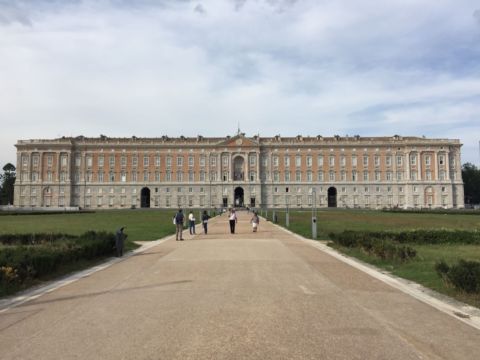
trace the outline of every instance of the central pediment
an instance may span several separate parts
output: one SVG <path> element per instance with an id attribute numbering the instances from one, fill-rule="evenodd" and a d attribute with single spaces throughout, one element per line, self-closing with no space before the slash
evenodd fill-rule
<path id="1" fill-rule="evenodd" d="M 255 147 L 259 146 L 259 143 L 253 139 L 246 137 L 242 134 L 240 134 L 233 137 L 227 137 L 227 139 L 223 141 L 218 143 L 218 146 L 231 147 Z"/>

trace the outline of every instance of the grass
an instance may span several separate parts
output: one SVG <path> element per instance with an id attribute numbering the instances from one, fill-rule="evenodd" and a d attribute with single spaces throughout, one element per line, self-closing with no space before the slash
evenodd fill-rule
<path id="1" fill-rule="evenodd" d="M 0 233 L 66 233 L 78 235 L 89 230 L 114 232 L 122 226 L 126 226 L 125 232 L 128 236 L 128 242 L 154 240 L 162 238 L 175 232 L 175 228 L 171 221 L 176 210 L 167 211 L 165 210 L 114 210 L 110 211 L 99 211 L 94 213 L 60 214 L 28 215 L 17 216 L 13 215 L 0 217 Z"/>
<path id="2" fill-rule="evenodd" d="M 328 233 L 337 233 L 346 230 L 369 231 L 379 231 L 383 230 L 398 231 L 421 229 L 437 229 L 480 230 L 480 216 L 454 214 L 450 215 L 425 213 L 426 214 L 406 213 L 388 213 L 376 211 L 358 210 L 340 210 L 317 211 L 318 233 L 318 239 L 328 240 Z M 480 261 L 480 246 L 456 244 L 430 245 L 424 245 L 408 244 L 417 250 L 417 257 L 405 263 L 383 260 L 369 255 L 357 248 L 347 248 L 331 243 L 329 245 L 346 254 L 386 270 L 397 276 L 414 281 L 424 286 L 469 304 L 480 308 L 480 294 L 467 294 L 445 284 L 435 271 L 434 266 L 436 262 L 443 259 L 449 264 L 455 263 L 460 259 Z M 311 238 L 311 211 L 290 211 L 290 230 L 307 238 Z M 285 226 L 285 211 L 276 212 L 279 225 Z M 273 212 L 269 210 L 268 219 L 272 220 Z"/>

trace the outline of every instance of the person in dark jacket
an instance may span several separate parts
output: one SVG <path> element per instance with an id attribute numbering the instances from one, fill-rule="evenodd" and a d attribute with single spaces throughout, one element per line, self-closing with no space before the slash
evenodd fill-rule
<path id="1" fill-rule="evenodd" d="M 116 231 L 115 240 L 116 255 L 117 257 L 121 257 L 123 256 L 124 244 L 124 240 L 126 239 L 127 235 L 123 232 L 125 228 L 126 227 L 122 227 Z"/>
<path id="2" fill-rule="evenodd" d="M 206 209 L 205 211 L 204 209 L 202 216 L 202 222 L 204 230 L 204 234 L 207 234 L 208 230 L 207 225 L 208 225 L 208 221 L 210 217 L 207 213 Z"/>
<path id="3" fill-rule="evenodd" d="M 184 216 L 182 209 L 179 209 L 179 210 L 175 216 L 176 232 L 176 238 L 177 242 L 179 240 L 184 241 L 183 236 Z"/>

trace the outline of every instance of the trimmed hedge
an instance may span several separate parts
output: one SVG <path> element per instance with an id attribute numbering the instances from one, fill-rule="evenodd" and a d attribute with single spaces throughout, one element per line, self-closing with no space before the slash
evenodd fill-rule
<path id="1" fill-rule="evenodd" d="M 444 281 L 458 289 L 470 293 L 480 293 L 480 262 L 476 261 L 459 260 L 457 264 L 449 266 L 446 262 L 442 260 L 435 265 L 435 269 L 437 273 Z"/>
<path id="2" fill-rule="evenodd" d="M 62 234 L 50 234 L 46 237 L 38 237 L 38 233 L 34 238 L 36 240 L 32 245 L 31 238 L 32 235 L 18 235 L 16 240 L 10 235 L 7 243 L 16 245 L 8 245 L 0 247 L 0 293 L 7 293 L 14 288 L 27 282 L 55 272 L 60 266 L 76 262 L 80 260 L 89 260 L 101 257 L 114 255 L 115 237 L 114 233 L 98 232 L 89 231 L 79 236 L 75 236 Z"/>
<path id="3" fill-rule="evenodd" d="M 395 260 L 403 262 L 410 260 L 416 256 L 416 250 L 409 246 L 398 244 L 387 238 L 376 238 L 371 236 L 366 232 L 345 231 L 345 232 L 338 234 L 330 233 L 330 238 L 336 243 L 342 246 L 352 248 L 356 247 L 360 248 L 367 253 L 383 259 Z"/>
<path id="4" fill-rule="evenodd" d="M 461 244 L 480 244 L 480 231 L 450 230 L 416 230 L 412 231 L 395 232 L 383 231 L 378 232 L 366 231 L 345 231 L 341 233 L 333 233 L 329 234 L 331 240 L 338 242 L 343 242 L 347 248 L 349 243 L 354 243 L 358 241 L 364 241 L 364 239 L 371 239 L 391 241 L 398 243 L 407 244 L 452 244 L 456 243 Z"/>

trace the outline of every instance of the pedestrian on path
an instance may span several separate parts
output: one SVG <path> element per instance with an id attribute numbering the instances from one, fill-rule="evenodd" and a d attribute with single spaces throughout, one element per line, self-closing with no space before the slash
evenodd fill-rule
<path id="1" fill-rule="evenodd" d="M 206 210 L 204 210 L 202 216 L 202 222 L 204 230 L 204 234 L 207 234 L 208 230 L 207 227 L 210 216 L 208 215 Z"/>
<path id="2" fill-rule="evenodd" d="M 126 227 L 122 227 L 116 231 L 115 238 L 115 242 L 116 256 L 118 257 L 122 257 L 123 255 L 124 246 L 124 242 L 127 237 L 127 235 L 123 232 L 125 228 Z"/>
<path id="3" fill-rule="evenodd" d="M 191 210 L 188 217 L 189 221 L 189 229 L 190 235 L 194 235 L 195 233 L 195 222 L 196 220 L 192 211 Z"/>
<path id="4" fill-rule="evenodd" d="M 176 240 L 179 241 L 179 240 L 183 241 L 183 231 L 184 219 L 184 215 L 182 209 L 179 209 L 179 210 L 175 216 L 176 232 Z"/>
<path id="5" fill-rule="evenodd" d="M 231 209 L 230 212 L 229 218 L 229 222 L 231 234 L 234 234 L 235 232 L 235 226 L 238 220 L 234 209 Z"/>
<path id="6" fill-rule="evenodd" d="M 253 212 L 253 216 L 251 220 L 253 232 L 257 232 L 258 227 L 260 220 L 256 212 L 254 210 Z"/>

